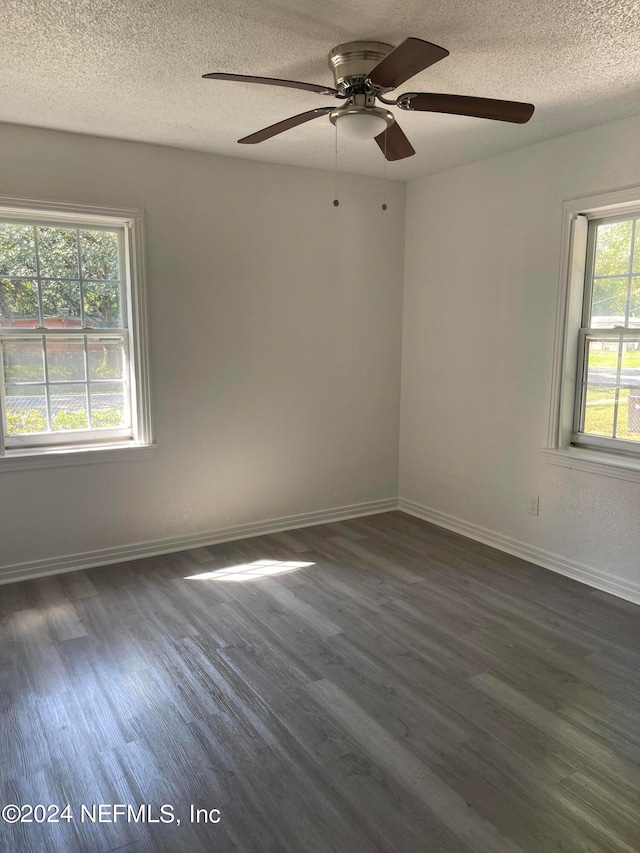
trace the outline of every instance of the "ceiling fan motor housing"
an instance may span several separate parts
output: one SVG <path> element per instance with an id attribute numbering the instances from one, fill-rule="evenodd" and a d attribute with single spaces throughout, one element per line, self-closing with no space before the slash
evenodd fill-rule
<path id="1" fill-rule="evenodd" d="M 372 69 L 393 50 L 393 46 L 385 43 L 373 41 L 356 41 L 338 45 L 331 50 L 328 56 L 329 64 L 333 74 L 336 88 L 340 93 L 345 93 L 364 89 L 364 83 Z"/>

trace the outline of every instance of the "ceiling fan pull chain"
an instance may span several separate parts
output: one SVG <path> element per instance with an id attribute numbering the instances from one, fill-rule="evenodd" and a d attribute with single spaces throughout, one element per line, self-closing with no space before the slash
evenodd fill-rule
<path id="1" fill-rule="evenodd" d="M 336 123 L 335 128 L 335 159 L 334 182 L 334 195 L 333 206 L 335 207 L 339 206 L 338 193 L 338 129 Z"/>
<path id="2" fill-rule="evenodd" d="M 382 210 L 385 211 L 387 210 L 386 196 L 387 192 L 387 145 L 388 129 L 384 135 L 384 162 L 383 185 L 383 199 Z"/>

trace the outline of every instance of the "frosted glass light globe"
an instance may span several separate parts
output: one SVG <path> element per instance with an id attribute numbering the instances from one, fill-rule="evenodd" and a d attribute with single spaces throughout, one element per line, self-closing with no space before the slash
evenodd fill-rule
<path id="1" fill-rule="evenodd" d="M 337 118 L 336 123 L 340 132 L 351 138 L 361 140 L 373 138 L 383 132 L 387 129 L 387 121 L 379 115 L 362 112 L 358 113 L 347 113 Z"/>

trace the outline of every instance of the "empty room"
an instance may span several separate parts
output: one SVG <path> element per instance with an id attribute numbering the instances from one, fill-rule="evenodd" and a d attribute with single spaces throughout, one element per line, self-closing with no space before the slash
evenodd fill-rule
<path id="1" fill-rule="evenodd" d="M 640 837 L 640 30 L 636 2 L 601 3 L 355 3 L 51 0 L 42 4 L 17 1 L 0 6 L 0 780 L 0 851 L 19 853 L 639 853 Z"/>

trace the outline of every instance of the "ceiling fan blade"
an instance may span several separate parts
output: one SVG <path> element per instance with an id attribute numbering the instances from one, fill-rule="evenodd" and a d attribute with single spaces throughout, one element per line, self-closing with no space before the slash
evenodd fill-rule
<path id="1" fill-rule="evenodd" d="M 336 95 L 337 91 L 334 88 L 317 84 L 273 78 L 244 75 L 221 73 L 209 73 L 202 76 L 205 79 L 210 79 L 262 84 L 299 89 L 310 91 L 320 94 L 327 94 Z"/>
<path id="2" fill-rule="evenodd" d="M 434 93 L 405 93 L 398 98 L 397 105 L 404 110 L 412 110 L 444 113 L 504 121 L 523 124 L 530 119 L 534 111 L 534 105 L 526 103 L 465 96 Z"/>
<path id="3" fill-rule="evenodd" d="M 396 121 L 383 132 L 374 138 L 388 161 L 394 161 L 410 157 L 414 155 L 415 151 L 408 139 Z"/>
<path id="4" fill-rule="evenodd" d="M 274 124 L 241 139 L 237 141 L 242 144 L 254 144 L 262 142 L 270 138 L 304 123 L 327 114 L 332 111 L 335 107 L 322 107 L 289 118 Z"/>
<path id="5" fill-rule="evenodd" d="M 418 73 L 448 56 L 450 51 L 431 43 L 417 38 L 408 38 L 397 47 L 375 66 L 368 76 L 371 83 L 386 89 L 395 88 Z"/>

